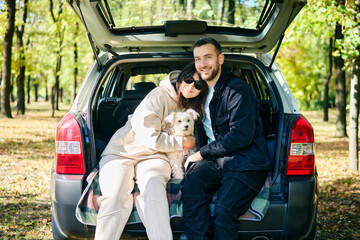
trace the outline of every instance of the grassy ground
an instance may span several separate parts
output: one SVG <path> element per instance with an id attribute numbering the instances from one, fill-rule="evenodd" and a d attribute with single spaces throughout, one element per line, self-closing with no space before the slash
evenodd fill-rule
<path id="1" fill-rule="evenodd" d="M 64 110 L 56 112 L 55 117 L 51 119 L 50 103 L 33 103 L 28 105 L 25 116 L 18 116 L 13 109 L 13 120 L 0 116 L 0 232 L 0 239 L 51 239 L 51 223 L 49 194 L 50 172 L 54 151 L 54 139 L 56 124 L 67 111 L 68 107 L 63 107 Z M 322 122 L 322 112 L 308 112 L 304 113 L 315 129 L 316 153 L 316 161 L 318 168 L 320 184 L 320 197 L 318 214 L 316 239 L 360 239 L 359 211 L 360 207 L 360 172 L 348 172 L 348 138 L 334 138 L 334 112 L 330 111 L 330 121 L 326 123 Z"/>

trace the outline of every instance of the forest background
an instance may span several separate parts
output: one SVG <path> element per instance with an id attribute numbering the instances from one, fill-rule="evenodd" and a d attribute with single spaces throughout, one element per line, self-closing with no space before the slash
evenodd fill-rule
<path id="1" fill-rule="evenodd" d="M 0 49 L 1 82 L 0 105 L 1 113 L 11 119 L 12 115 L 10 103 L 16 101 L 17 114 L 25 114 L 26 103 L 30 103 L 31 95 L 36 102 L 40 97 L 52 105 L 52 117 L 59 108 L 59 103 L 71 103 L 75 97 L 83 79 L 93 60 L 93 54 L 83 25 L 75 15 L 70 6 L 63 0 L 7 0 L 0 2 L 0 22 L 5 24 L 0 25 Z M 331 106 L 336 108 L 335 137 L 349 137 L 349 169 L 355 171 L 359 169 L 358 148 L 359 96 L 358 92 L 360 59 L 359 55 L 360 43 L 360 0 L 308 0 L 307 4 L 287 30 L 276 59 L 301 110 L 324 110 L 324 121 L 328 121 L 328 110 Z M 268 1 L 257 0 L 123 0 L 121 1 L 111 1 L 121 13 L 121 22 L 122 26 L 161 24 L 168 19 L 210 19 L 218 24 L 229 26 L 240 23 L 246 24 L 247 19 L 259 9 L 255 7 Z M 246 11 L 240 7 L 242 5 L 250 6 Z"/>
<path id="2" fill-rule="evenodd" d="M 1 90 L 0 95 L 1 125 L 8 121 L 13 122 L 34 113 L 34 109 L 30 109 L 32 103 L 42 102 L 52 110 L 48 114 L 58 120 L 60 114 L 64 114 L 64 109 L 69 107 L 94 59 L 85 29 L 65 0 L 0 0 L 0 71 Z M 285 33 L 276 61 L 283 73 L 302 112 L 315 110 L 322 113 L 321 119 L 334 127 L 333 135 L 348 148 L 348 171 L 359 171 L 358 150 L 359 95 L 360 35 L 360 0 L 308 0 L 306 5 Z M 132 25 L 132 23 L 148 25 L 143 16 L 148 16 L 147 11 L 153 13 L 153 18 L 164 15 L 161 11 L 169 4 L 179 11 L 166 13 L 167 19 L 183 14 L 185 20 L 191 14 L 191 18 L 201 20 L 204 14 L 216 17 L 225 24 L 230 24 L 241 17 L 241 11 L 233 8 L 236 2 L 249 4 L 260 0 L 159 0 L 155 2 L 148 0 L 122 0 L 122 6 L 142 14 L 128 14 L 124 19 L 124 24 Z M 355 192 L 359 194 L 359 180 L 355 180 Z M 351 235 L 355 238 L 360 238 L 360 232 Z M 322 191 L 337 191 L 323 187 Z"/>

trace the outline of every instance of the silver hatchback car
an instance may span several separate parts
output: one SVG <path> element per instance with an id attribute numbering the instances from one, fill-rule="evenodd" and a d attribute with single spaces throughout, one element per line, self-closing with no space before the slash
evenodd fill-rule
<path id="1" fill-rule="evenodd" d="M 95 55 L 95 59 L 68 114 L 58 123 L 56 134 L 56 147 L 54 163 L 51 172 L 51 210 L 53 235 L 54 239 L 86 239 L 94 237 L 95 225 L 80 221 L 75 214 L 79 200 L 87 184 L 86 180 L 92 171 L 98 164 L 102 152 L 113 133 L 125 124 L 128 117 L 151 89 L 157 86 L 166 74 L 173 70 L 181 69 L 193 60 L 191 48 L 193 42 L 201 37 L 211 37 L 219 41 L 222 46 L 225 57 L 224 67 L 246 81 L 261 102 L 261 116 L 264 127 L 264 135 L 269 145 L 269 155 L 272 161 L 272 169 L 266 208 L 264 214 L 250 219 L 239 219 L 238 239 L 314 239 L 315 233 L 318 198 L 318 184 L 314 152 L 314 135 L 312 126 L 302 115 L 280 70 L 274 61 L 286 29 L 306 3 L 306 0 L 284 0 L 240 1 L 255 12 L 250 18 L 257 20 L 249 27 L 244 26 L 229 27 L 210 25 L 215 21 L 179 20 L 164 21 L 162 25 L 117 27 L 121 25 L 121 17 L 116 13 L 122 1 L 109 3 L 105 0 L 67 0 L 84 25 Z M 142 222 L 129 221 L 122 236 L 126 239 L 137 239 L 147 237 Z M 170 219 L 175 240 L 183 231 L 182 216 Z M 95 46 L 102 51 L 96 55 Z M 275 47 L 273 55 L 268 53 Z"/>

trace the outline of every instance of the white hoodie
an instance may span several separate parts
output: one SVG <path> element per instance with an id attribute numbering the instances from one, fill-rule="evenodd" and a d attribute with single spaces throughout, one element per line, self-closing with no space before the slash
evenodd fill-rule
<path id="1" fill-rule="evenodd" d="M 180 71 L 175 71 L 170 73 L 165 79 L 160 82 L 160 86 L 152 90 L 144 99 L 129 118 L 126 124 L 113 135 L 101 156 L 108 156 L 106 160 L 121 159 L 132 159 L 139 161 L 149 159 L 163 159 L 169 161 L 165 154 L 166 152 L 181 151 L 183 148 L 182 144 L 183 138 L 179 136 L 171 136 L 163 131 L 166 125 L 165 118 L 173 111 L 177 111 L 176 100 L 176 92 L 171 82 L 178 78 Z M 101 162 L 101 166 L 106 163 Z"/>

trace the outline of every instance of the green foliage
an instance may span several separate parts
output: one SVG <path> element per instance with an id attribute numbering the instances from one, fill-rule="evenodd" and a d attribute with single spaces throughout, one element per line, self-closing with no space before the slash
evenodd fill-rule
<path id="1" fill-rule="evenodd" d="M 277 59 L 278 64 L 279 64 L 293 94 L 297 101 L 301 109 L 318 109 L 322 107 L 323 89 L 323 80 L 326 75 L 327 71 L 325 50 L 317 39 L 310 37 L 303 37 L 301 40 L 297 39 L 282 46 L 281 50 Z"/>
<path id="2" fill-rule="evenodd" d="M 60 73 L 61 78 L 60 83 L 64 90 L 64 98 L 69 102 L 71 97 L 70 94 L 73 84 L 74 61 L 73 48 L 75 41 L 78 43 L 78 66 L 79 70 L 78 89 L 93 59 L 90 46 L 86 36 L 85 30 L 82 24 L 79 24 L 79 33 L 75 37 L 75 22 L 79 21 L 68 4 L 63 2 L 63 9 L 59 18 L 60 20 L 55 25 L 51 17 L 50 12 L 49 1 L 46 0 L 28 1 L 28 17 L 26 21 L 24 37 L 26 65 L 26 76 L 30 76 L 31 80 L 31 95 L 34 96 L 34 84 L 39 84 L 39 94 L 44 97 L 46 89 L 49 95 L 55 79 L 55 69 L 57 53 L 59 50 L 59 37 L 57 37 L 57 32 L 65 32 L 62 48 L 62 62 L 63 66 Z M 16 47 L 16 37 L 14 35 L 12 72 L 15 76 L 18 72 L 19 53 Z M 24 4 L 22 0 L 17 2 L 16 23 L 16 27 L 23 23 L 22 17 Z M 0 24 L 0 64 L 2 64 L 3 58 L 3 45 L 5 29 L 5 24 Z M 0 9 L 0 22 L 6 22 L 6 11 Z M 58 7 L 61 1 L 54 0 L 54 11 L 57 17 L 58 11 Z"/>
<path id="3" fill-rule="evenodd" d="M 343 28 L 344 40 L 336 41 L 333 57 L 337 57 L 341 56 L 345 61 L 345 70 L 349 72 L 351 59 L 359 55 L 358 48 L 360 45 L 360 35 L 358 30 L 359 24 L 355 22 L 355 17 L 356 13 L 354 9 L 353 1 L 346 1 L 346 6 L 339 6 L 336 1 L 326 0 L 322 1 L 312 0 L 308 0 L 308 3 L 303 10 L 288 29 L 277 60 L 282 66 L 283 73 L 297 101 L 302 109 L 317 109 L 322 107 L 323 91 L 323 81 L 327 74 L 328 68 L 328 49 L 329 39 L 334 36 L 336 22 L 342 24 Z M 335 97 L 335 80 L 333 76 L 330 82 L 329 97 L 330 105 Z"/>
<path id="4" fill-rule="evenodd" d="M 163 25 L 166 20 L 184 20 L 190 17 L 187 13 L 187 2 L 176 0 L 171 1 L 167 0 L 155 0 L 142 1 L 125 0 L 121 1 L 108 1 L 117 28 L 141 25 Z M 226 19 L 228 15 L 228 1 L 224 1 L 224 14 L 222 11 L 223 6 L 221 4 L 222 1 L 212 0 L 195 0 L 191 10 L 193 19 L 207 21 L 211 25 L 227 25 Z M 241 27 L 247 26 L 256 27 L 256 23 L 260 15 L 259 8 L 263 7 L 265 1 L 257 0 L 242 0 L 238 1 L 235 1 L 235 25 Z"/>
<path id="5" fill-rule="evenodd" d="M 340 56 L 345 59 L 347 72 L 349 68 L 350 60 L 359 55 L 360 35 L 358 30 L 359 22 L 354 21 L 356 14 L 353 1 L 346 1 L 346 6 L 339 6 L 335 0 L 308 0 L 308 3 L 288 29 L 277 59 L 293 93 L 301 108 L 318 108 L 322 106 L 323 90 L 323 82 L 328 70 L 328 46 L 329 38 L 333 37 L 336 22 L 342 23 L 343 27 L 344 40 L 336 42 L 337 50 L 333 52 L 333 56 Z M 64 90 L 64 98 L 70 102 L 74 76 L 74 43 L 78 42 L 78 49 L 79 87 L 93 59 L 93 55 L 82 24 L 79 24 L 79 31 L 76 35 L 76 22 L 79 21 L 70 7 L 65 1 L 54 0 L 54 12 L 57 17 L 59 3 L 64 5 L 58 21 L 54 23 L 50 14 L 49 0 L 28 1 L 28 16 L 26 23 L 24 36 L 26 64 L 26 76 L 30 76 L 33 84 L 37 83 L 40 87 L 40 94 L 44 96 L 46 89 L 50 92 L 55 79 L 55 67 L 60 38 L 57 34 L 61 32 L 64 36 L 62 47 L 62 67 L 60 73 L 60 85 Z M 161 25 L 167 20 L 188 19 L 187 10 L 187 1 L 177 0 L 148 0 L 144 1 L 130 0 L 108 1 L 117 27 L 124 27 L 140 25 Z M 224 1 L 224 6 L 221 5 L 222 1 L 212 0 L 194 0 L 192 11 L 193 19 L 209 21 L 209 25 L 227 25 L 229 1 Z M 237 0 L 235 10 L 235 25 L 240 27 L 245 26 L 255 27 L 260 14 L 259 8 L 263 7 L 265 1 L 259 0 Z M 23 0 L 17 1 L 16 23 L 18 27 L 22 22 Z M 3 47 L 5 24 L 0 24 L 0 64 L 2 64 Z M 13 52 L 13 73 L 16 74 L 18 65 L 19 54 L 14 43 Z M 0 9 L 0 22 L 6 22 L 6 4 L 1 4 Z M 330 99 L 334 99 L 334 78 L 330 82 Z"/>

